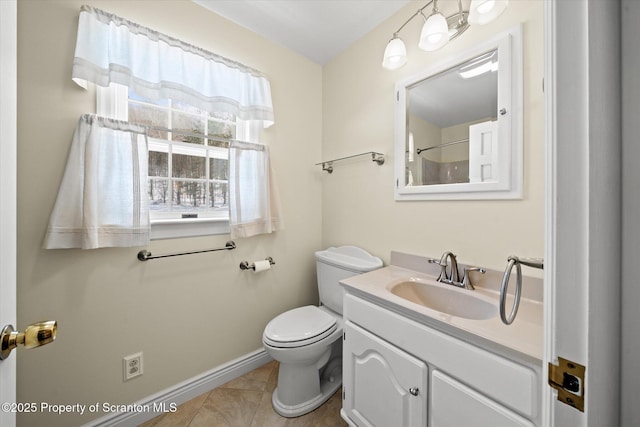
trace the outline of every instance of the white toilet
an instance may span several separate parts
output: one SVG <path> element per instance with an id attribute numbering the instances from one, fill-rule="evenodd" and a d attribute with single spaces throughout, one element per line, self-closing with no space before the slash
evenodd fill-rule
<path id="1" fill-rule="evenodd" d="M 277 316 L 268 323 L 263 334 L 263 343 L 266 351 L 274 359 L 280 362 L 277 388 L 273 392 L 272 403 L 276 412 L 285 417 L 294 417 L 303 415 L 322 405 L 342 384 L 342 324 L 343 290 L 338 281 L 346 278 L 382 267 L 382 261 L 360 248 L 353 246 L 332 247 L 315 253 L 320 306 L 306 306 L 290 310 Z"/>

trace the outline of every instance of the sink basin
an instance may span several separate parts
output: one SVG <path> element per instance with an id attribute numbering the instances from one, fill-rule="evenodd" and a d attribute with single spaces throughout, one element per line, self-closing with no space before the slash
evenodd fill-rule
<path id="1" fill-rule="evenodd" d="M 460 289 L 450 285 L 418 279 L 410 279 L 401 281 L 391 285 L 389 289 L 392 294 L 409 301 L 439 312 L 458 317 L 477 320 L 488 319 L 497 316 L 498 312 L 497 305 L 484 297 L 480 295 L 476 295 L 473 290 Z"/>

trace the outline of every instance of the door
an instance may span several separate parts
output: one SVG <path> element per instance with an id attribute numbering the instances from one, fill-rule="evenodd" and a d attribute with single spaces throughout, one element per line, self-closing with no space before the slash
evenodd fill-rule
<path id="1" fill-rule="evenodd" d="M 586 366 L 584 385 L 580 386 L 585 398 L 584 412 L 559 401 L 555 390 L 543 383 L 543 424 L 550 427 L 619 426 L 620 283 L 621 279 L 620 180 L 621 147 L 620 138 L 620 0 L 603 2 L 598 0 L 544 2 L 545 49 L 545 98 L 546 198 L 545 275 L 545 330 L 544 373 L 548 363 L 557 364 L 558 356 Z"/>
<path id="2" fill-rule="evenodd" d="M 0 153 L 0 329 L 7 324 L 16 325 L 16 105 L 16 92 L 17 78 L 16 74 L 17 56 L 16 48 L 17 10 L 17 0 L 0 0 Z M 0 402 L 16 402 L 16 356 L 0 361 Z M 15 414 L 0 409 L 0 425 L 4 427 L 15 426 Z"/>
<path id="3" fill-rule="evenodd" d="M 498 133 L 497 121 L 489 121 L 469 126 L 469 181 L 473 183 L 480 182 L 496 181 L 499 178 L 494 174 L 499 170 L 498 159 L 497 139 Z"/>
<path id="4" fill-rule="evenodd" d="M 343 355 L 344 359 L 343 370 L 344 411 L 351 421 L 360 427 L 380 427 L 384 426 L 405 427 L 427 426 L 427 383 L 428 369 L 425 363 L 348 321 L 345 326 L 345 339 L 343 347 Z"/>

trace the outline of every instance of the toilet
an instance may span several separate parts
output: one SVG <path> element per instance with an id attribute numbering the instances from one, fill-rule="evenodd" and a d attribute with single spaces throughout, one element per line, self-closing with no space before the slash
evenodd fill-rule
<path id="1" fill-rule="evenodd" d="M 339 246 L 316 252 L 317 279 L 320 303 L 318 307 L 311 305 L 292 309 L 277 316 L 268 323 L 263 334 L 264 348 L 269 355 L 280 363 L 277 386 L 272 395 L 272 403 L 276 412 L 285 417 L 295 417 L 303 415 L 317 408 L 332 396 L 342 384 L 342 342 L 343 322 L 342 318 L 343 298 L 343 290 L 338 281 L 382 267 L 382 261 L 359 247 L 351 246 Z"/>

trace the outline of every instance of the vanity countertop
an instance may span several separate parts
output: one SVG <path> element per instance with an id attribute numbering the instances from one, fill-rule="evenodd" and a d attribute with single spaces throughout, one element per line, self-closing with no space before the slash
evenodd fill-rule
<path id="1" fill-rule="evenodd" d="M 372 300 L 422 323 L 448 333 L 470 340 L 477 340 L 486 345 L 497 344 L 499 348 L 511 350 L 539 361 L 543 355 L 543 306 L 542 302 L 522 297 L 515 321 L 510 325 L 502 324 L 499 313 L 499 291 L 477 286 L 475 290 L 460 290 L 464 292 L 473 292 L 495 301 L 496 313 L 494 317 L 483 320 L 468 319 L 439 312 L 395 295 L 388 290 L 389 284 L 410 278 L 434 281 L 435 276 L 392 265 L 343 280 L 340 283 L 351 292 Z M 510 295 L 507 299 L 507 314 L 511 309 L 514 298 Z"/>

